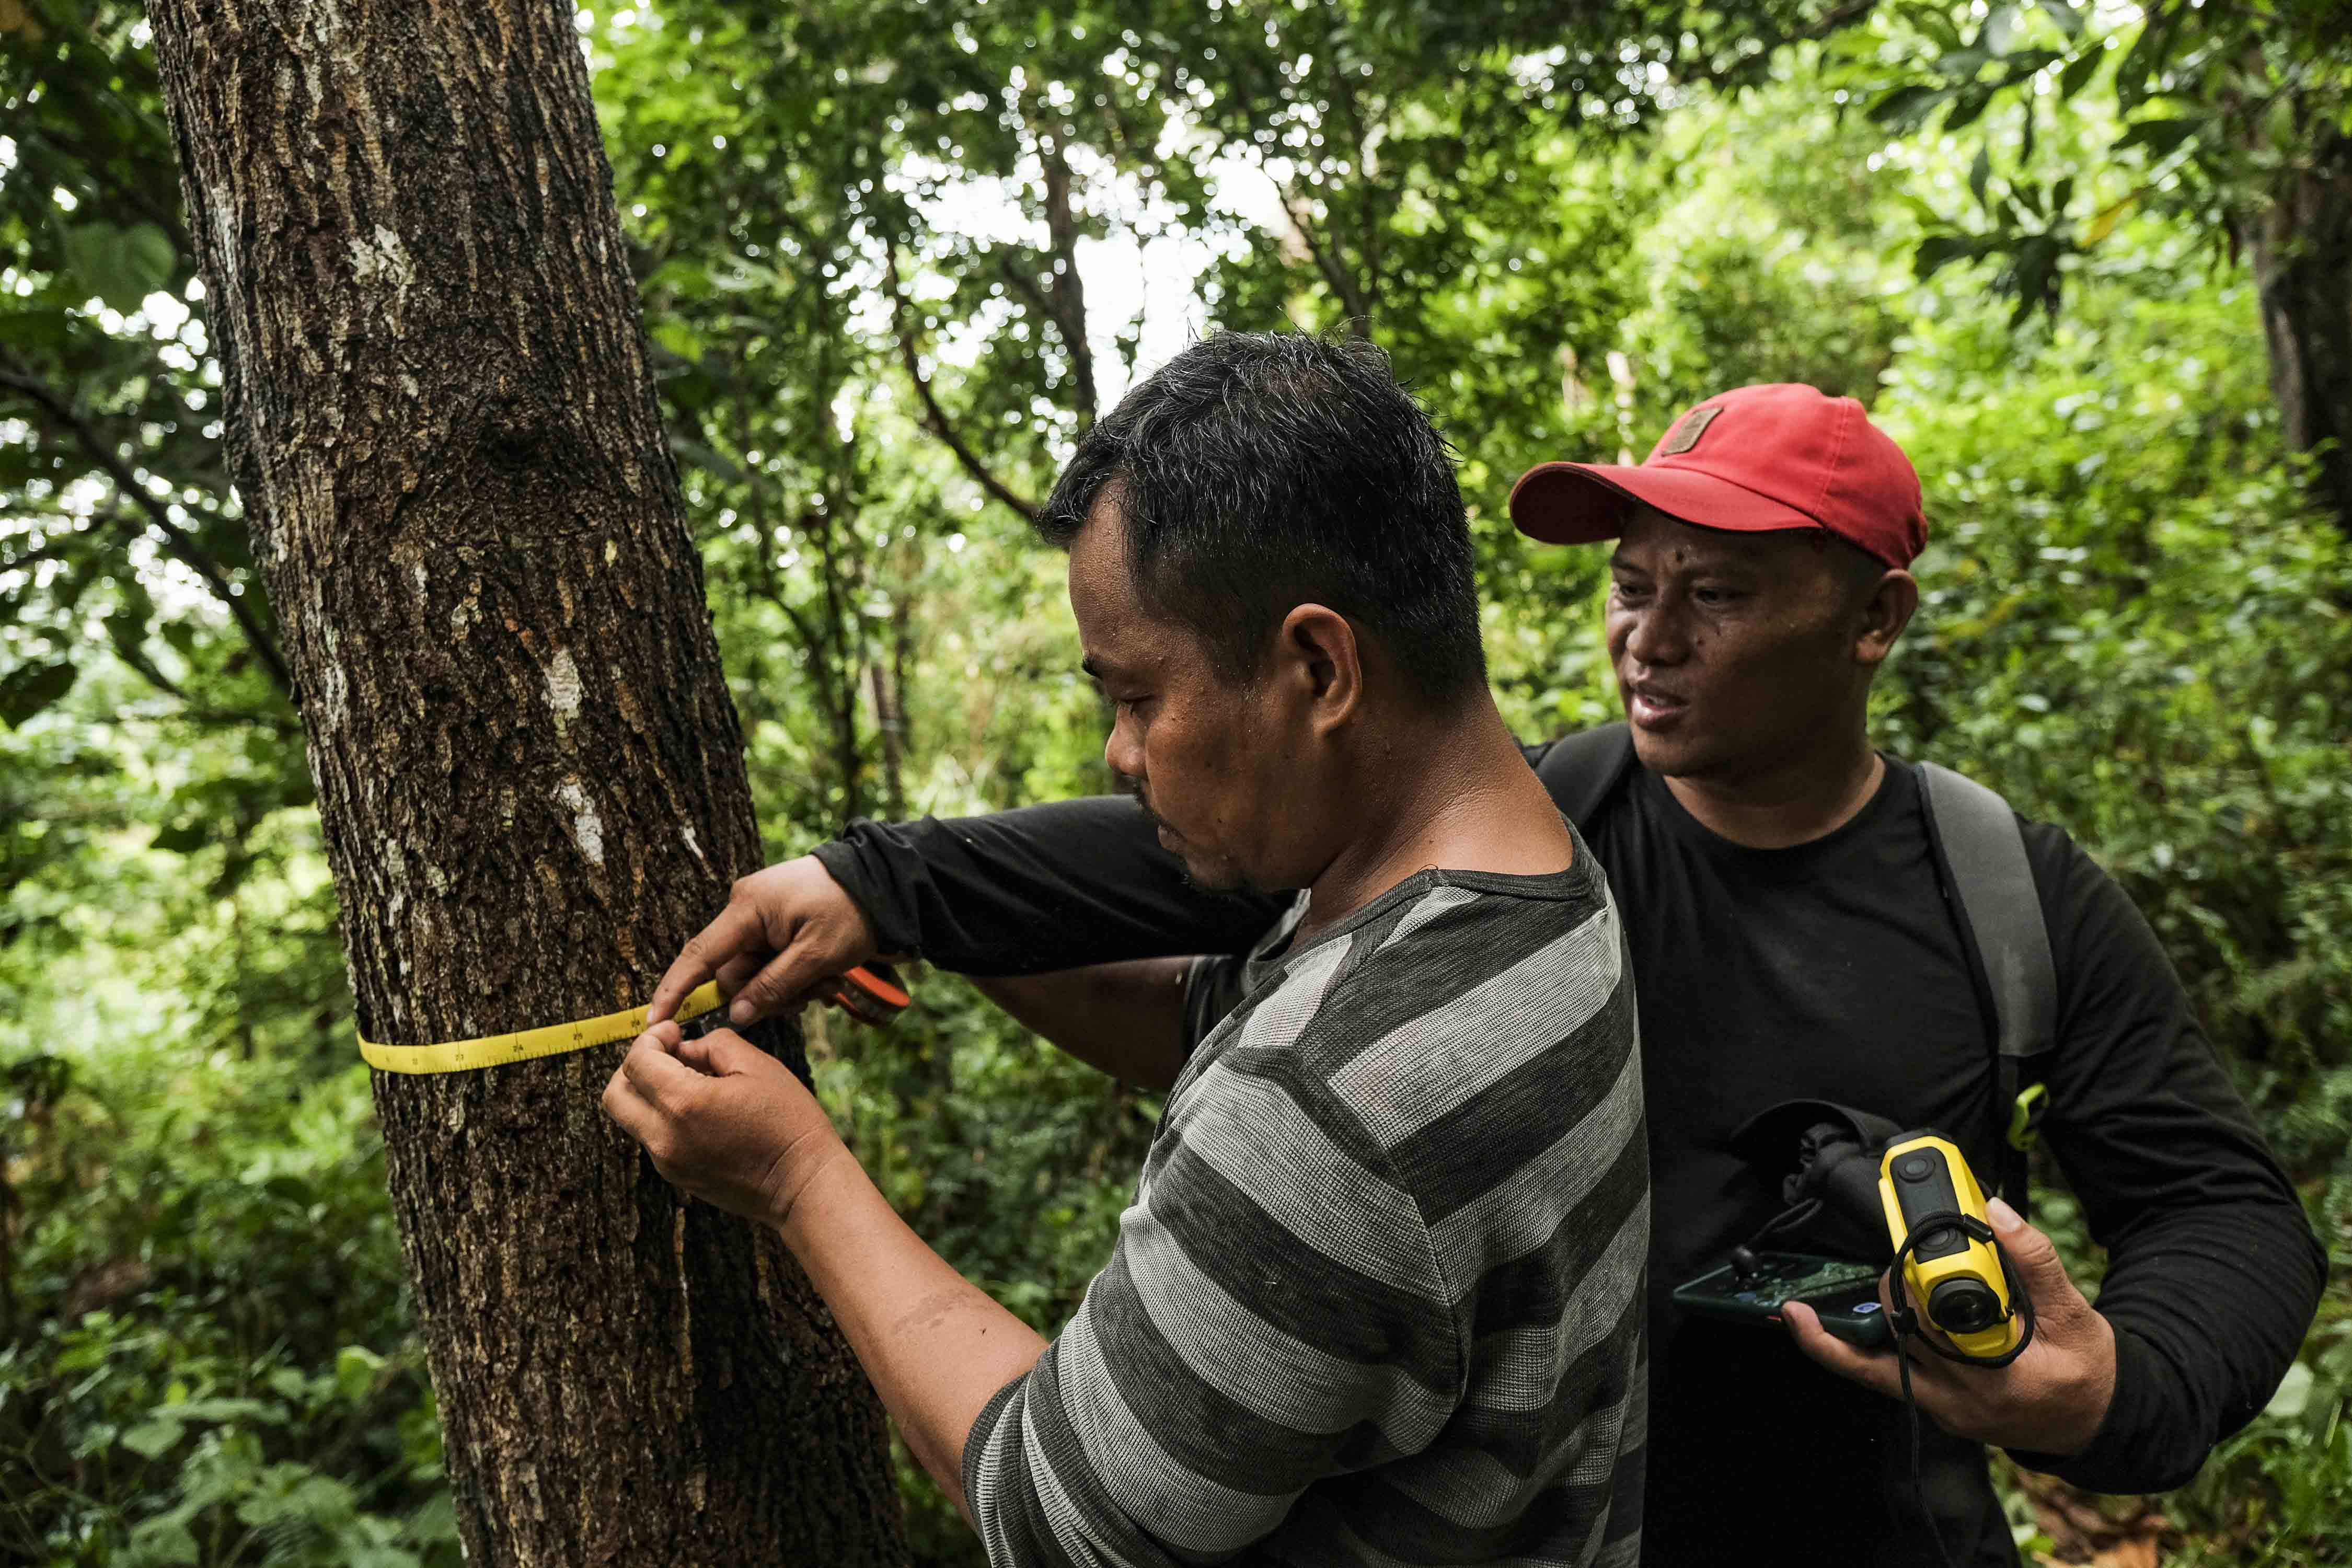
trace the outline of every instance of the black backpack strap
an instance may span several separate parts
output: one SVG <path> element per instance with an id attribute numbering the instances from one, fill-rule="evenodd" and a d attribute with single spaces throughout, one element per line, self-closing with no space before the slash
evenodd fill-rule
<path id="1" fill-rule="evenodd" d="M 1634 752 L 1628 725 L 1621 721 L 1562 736 L 1543 749 L 1534 763 L 1536 773 L 1561 811 L 1580 833 L 1588 830 L 1595 812 L 1633 764 Z"/>
<path id="2" fill-rule="evenodd" d="M 1937 763 L 1922 763 L 1919 772 L 1932 839 L 1993 1012 L 1996 1082 L 1994 1131 L 2000 1165 L 1996 1190 L 2021 1214 L 2026 1211 L 2027 1163 L 2046 1103 L 2042 1068 L 2057 1037 L 2057 983 L 2046 924 L 2016 815 L 2000 795 Z"/>

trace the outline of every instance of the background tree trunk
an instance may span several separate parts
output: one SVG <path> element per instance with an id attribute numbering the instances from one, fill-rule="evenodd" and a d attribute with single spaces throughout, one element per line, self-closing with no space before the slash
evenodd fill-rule
<path id="1" fill-rule="evenodd" d="M 652 392 L 642 331 L 571 6 L 550 0 L 153 0 L 152 20 L 210 306 L 256 553 L 286 630 L 362 1032 L 391 1044 L 424 1043 L 597 1015 L 641 1002 L 669 957 L 761 857 L 739 740 Z M 420 1304 L 466 1548 L 476 1564 L 887 1563 L 905 1558 L 878 1406 L 822 1308 L 774 1239 L 705 1206 L 683 1205 L 598 1108 L 619 1046 L 477 1073 L 375 1079 L 394 1199 Z M 802 1067 L 796 1036 L 770 1042 Z"/>
<path id="2" fill-rule="evenodd" d="M 2317 493 L 2342 528 L 2352 533 L 2352 137 L 2332 135 L 2311 169 L 2294 172 L 2274 194 L 2273 201 L 2239 226 L 2257 288 L 2272 384 L 2288 444 L 2299 453 L 2318 450 Z"/>

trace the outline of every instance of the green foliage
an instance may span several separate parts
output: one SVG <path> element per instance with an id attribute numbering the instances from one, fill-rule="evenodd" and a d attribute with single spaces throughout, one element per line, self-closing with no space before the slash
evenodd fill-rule
<path id="1" fill-rule="evenodd" d="M 2161 0 L 2136 7 L 2105 9 L 2076 0 L 2000 0 L 1969 11 L 1916 2 L 1879 7 L 1879 17 L 1839 39 L 1851 68 L 1842 78 L 1870 89 L 1869 119 L 1898 133 L 1930 126 L 1971 139 L 1972 219 L 1919 241 L 1915 261 L 1923 279 L 1956 260 L 1997 261 L 1996 287 L 2016 301 L 2016 318 L 2058 308 L 2064 281 L 2135 208 L 2162 211 L 2233 257 L 2271 208 L 2294 209 L 2305 182 L 2340 183 L 2352 169 L 2352 39 L 2335 0 L 2284 0 L 2263 6 Z M 2093 104 L 2098 135 L 2037 161 L 2039 137 L 2066 132 L 2081 100 Z M 2013 160 L 2009 180 L 1990 179 L 1997 153 Z"/>
<path id="2" fill-rule="evenodd" d="M 1952 760 L 2001 787 L 2026 810 L 2068 825 L 2097 851 L 2151 917 L 2230 1056 L 2251 1070 L 2258 1100 L 2300 1105 L 2352 1061 L 2344 1049 L 2352 974 L 2326 934 L 2345 918 L 2352 840 L 2346 836 L 2340 736 L 2352 690 L 2352 569 L 2340 534 L 2313 515 L 2278 447 L 2259 384 L 2233 345 L 2250 327 L 2246 299 L 2200 291 L 2168 299 L 2100 298 L 2030 357 L 1979 320 L 1924 327 L 1921 353 L 1897 368 L 1881 407 L 1906 440 L 1937 499 L 1937 541 L 1920 568 L 1927 601 L 1885 698 L 1887 733 L 1904 749 Z M 2345 1149 L 2342 1130 L 2301 1150 L 2310 1169 L 2331 1170 Z M 2117 357 L 2141 367 L 2128 385 L 2111 374 Z"/>
<path id="3" fill-rule="evenodd" d="M 13 1561 L 56 1564 L 261 1563 L 411 1568 L 457 1562 L 431 1401 L 407 1310 L 363 1069 L 315 1080 L 301 1063 L 189 1059 L 178 1037 L 118 1035 L 102 1052 L 16 1055 L 0 1074 L 8 1100 L 7 1195 L 16 1213 L 5 1299 L 12 1341 L 0 1353 L 0 1549 Z"/>

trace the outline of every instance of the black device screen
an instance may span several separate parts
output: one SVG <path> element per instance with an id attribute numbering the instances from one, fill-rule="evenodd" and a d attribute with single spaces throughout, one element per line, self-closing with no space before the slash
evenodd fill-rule
<path id="1" fill-rule="evenodd" d="M 1813 1309 L 1829 1332 L 1864 1348 L 1878 1348 L 1892 1342 L 1878 1294 L 1879 1267 L 1871 1264 L 1805 1254 L 1767 1252 L 1757 1255 L 1755 1267 L 1743 1274 L 1729 1264 L 1675 1289 L 1672 1299 L 1686 1310 L 1710 1316 L 1759 1321 L 1776 1320 L 1784 1302 L 1800 1300 Z"/>

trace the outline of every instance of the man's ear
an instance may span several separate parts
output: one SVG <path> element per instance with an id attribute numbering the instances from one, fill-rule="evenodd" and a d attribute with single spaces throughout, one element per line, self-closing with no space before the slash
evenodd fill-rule
<path id="1" fill-rule="evenodd" d="M 1360 646 L 1353 626 L 1339 613 L 1315 603 L 1296 606 L 1285 619 L 1277 636 L 1274 674 L 1288 694 L 1306 707 L 1317 734 L 1325 734 L 1347 722 L 1357 711 L 1363 699 L 1363 668 Z"/>
<path id="2" fill-rule="evenodd" d="M 1906 570 L 1888 569 L 1858 604 L 1854 655 L 1859 663 L 1874 668 L 1888 657 L 1916 609 L 1919 596 L 1917 583 Z"/>

